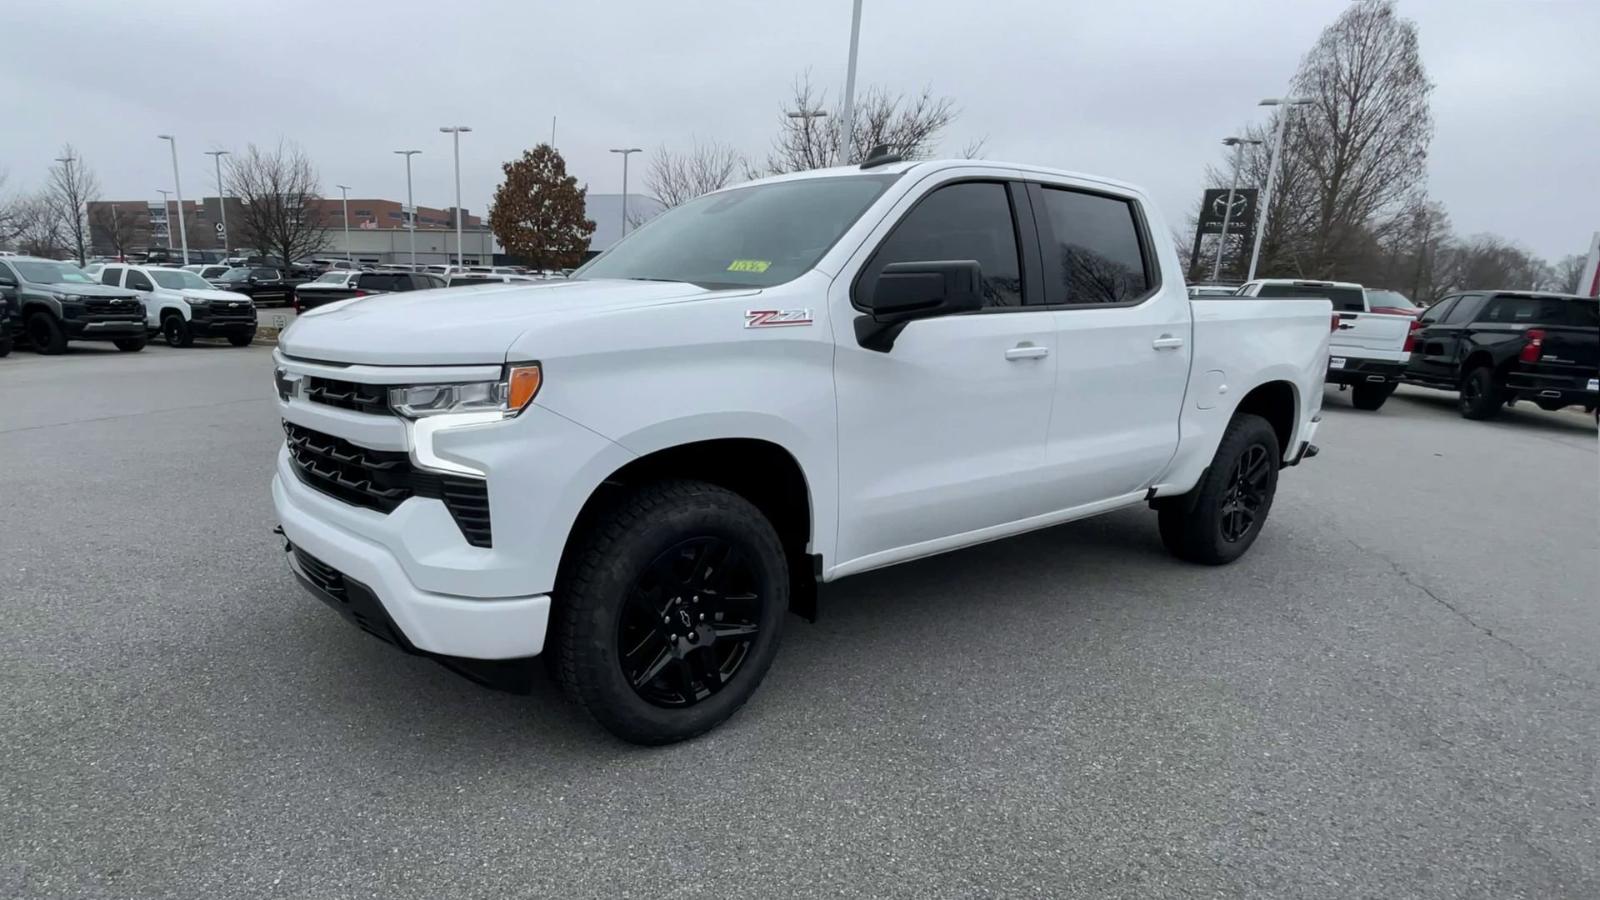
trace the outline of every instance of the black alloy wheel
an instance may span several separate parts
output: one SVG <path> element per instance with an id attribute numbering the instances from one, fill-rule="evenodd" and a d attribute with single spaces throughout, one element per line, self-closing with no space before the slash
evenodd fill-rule
<path id="1" fill-rule="evenodd" d="M 1271 473 L 1271 453 L 1265 445 L 1258 443 L 1251 445 L 1239 458 L 1229 475 L 1220 506 L 1219 530 L 1224 540 L 1236 544 L 1250 533 L 1268 496 L 1268 480 Z"/>
<path id="2" fill-rule="evenodd" d="M 658 707 L 677 708 L 692 706 L 719 692 L 741 670 L 760 631 L 762 592 L 759 575 L 738 548 L 720 537 L 704 536 L 680 541 L 650 562 L 634 584 L 618 622 L 617 657 L 628 683 L 641 698 Z"/>

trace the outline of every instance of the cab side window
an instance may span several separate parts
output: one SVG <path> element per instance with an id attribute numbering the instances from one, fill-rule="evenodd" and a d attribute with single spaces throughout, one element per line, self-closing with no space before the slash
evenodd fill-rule
<path id="1" fill-rule="evenodd" d="M 1419 320 L 1423 325 L 1436 323 L 1447 313 L 1457 298 L 1453 297 L 1447 297 L 1425 310 Z"/>
<path id="2" fill-rule="evenodd" d="M 1044 187 L 1036 196 L 1043 197 L 1043 217 L 1049 233 L 1041 236 L 1045 258 L 1047 304 L 1088 304 L 1121 303 L 1139 300 L 1151 287 L 1149 255 L 1141 239 L 1141 231 L 1131 200 L 1072 190 Z"/>
<path id="3" fill-rule="evenodd" d="M 1453 307 L 1447 312 L 1441 324 L 1461 324 L 1471 321 L 1484 304 L 1486 299 L 1486 295 L 1480 294 L 1468 294 L 1460 297 Z"/>
<path id="4" fill-rule="evenodd" d="M 997 182 L 964 182 L 940 187 L 925 197 L 898 223 L 865 266 L 856 290 L 869 294 L 886 265 L 905 262 L 976 260 L 982 269 L 984 307 L 1016 307 L 1022 305 L 1022 283 L 1015 221 L 1008 186 Z"/>
<path id="5" fill-rule="evenodd" d="M 120 286 L 123 270 L 121 267 L 109 266 L 102 270 L 100 277 L 100 281 L 104 285 L 116 287 Z"/>
<path id="6" fill-rule="evenodd" d="M 131 290 L 144 291 L 149 291 L 154 290 L 154 286 L 148 277 L 143 273 L 136 270 L 129 270 L 126 281 L 125 287 Z"/>

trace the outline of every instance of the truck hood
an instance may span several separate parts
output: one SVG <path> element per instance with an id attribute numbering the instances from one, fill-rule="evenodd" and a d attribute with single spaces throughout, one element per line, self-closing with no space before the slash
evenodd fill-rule
<path id="1" fill-rule="evenodd" d="M 580 316 L 750 291 L 714 291 L 688 283 L 623 280 L 574 280 L 537 284 L 515 283 L 380 294 L 336 303 L 304 313 L 278 339 L 283 354 L 303 359 L 358 364 L 391 365 L 463 365 L 504 363 L 509 347 L 526 331 L 557 316 Z"/>
<path id="2" fill-rule="evenodd" d="M 137 295 L 130 290 L 98 284 L 70 283 L 55 283 L 48 285 L 49 289 L 60 293 L 83 297 L 106 298 L 131 298 Z"/>

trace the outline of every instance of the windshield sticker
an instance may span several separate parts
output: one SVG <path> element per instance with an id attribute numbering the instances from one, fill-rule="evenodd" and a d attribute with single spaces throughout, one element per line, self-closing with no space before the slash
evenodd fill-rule
<path id="1" fill-rule="evenodd" d="M 771 262 L 766 260 L 744 259 L 739 259 L 731 262 L 726 271 L 733 272 L 745 272 L 764 273 L 770 268 Z"/>

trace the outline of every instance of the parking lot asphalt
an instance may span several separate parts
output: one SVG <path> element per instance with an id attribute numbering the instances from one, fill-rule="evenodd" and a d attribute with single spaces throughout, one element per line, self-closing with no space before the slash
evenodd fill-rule
<path id="1" fill-rule="evenodd" d="M 726 726 L 688 744 L 648 750 L 614 742 L 541 680 L 532 697 L 489 692 L 355 631 L 294 584 L 276 538 L 267 482 L 279 440 L 267 349 L 214 346 L 125 354 L 75 347 L 67 356 L 0 359 L 0 810 L 0 897 L 635 897 L 942 896 L 1599 897 L 1600 537 L 1595 426 L 1587 416 L 1518 407 L 1494 423 L 1461 420 L 1448 395 L 1404 388 L 1378 413 L 1361 413 L 1330 389 L 1317 458 L 1285 473 L 1264 536 L 1239 564 L 1215 569 L 1184 565 L 1162 552 L 1152 513 L 1127 511 L 824 586 L 817 625 L 790 616 L 780 657 L 754 700 Z"/>

